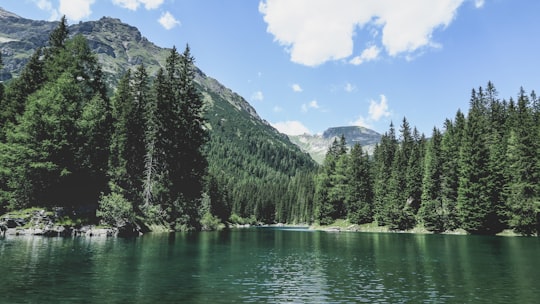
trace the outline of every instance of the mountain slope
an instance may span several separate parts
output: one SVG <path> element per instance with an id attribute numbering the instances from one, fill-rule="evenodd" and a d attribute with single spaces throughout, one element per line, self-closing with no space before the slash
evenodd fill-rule
<path id="1" fill-rule="evenodd" d="M 243 217 L 253 216 L 266 221 L 273 221 L 276 213 L 276 205 L 283 199 L 290 179 L 300 172 L 308 172 L 317 167 L 308 154 L 304 153 L 285 136 L 272 127 L 267 122 L 260 118 L 252 106 L 243 98 L 196 68 L 196 82 L 205 101 L 207 126 L 210 131 L 210 139 L 207 149 L 210 175 L 214 177 L 229 202 L 231 211 Z M 114 88 L 119 79 L 126 71 L 143 63 L 151 76 L 163 65 L 171 49 L 160 48 L 141 35 L 137 28 L 123 23 L 117 19 L 105 17 L 97 21 L 82 22 L 68 27 L 71 35 L 82 34 L 87 40 L 89 45 L 97 55 L 111 90 Z M 2 79 L 8 80 L 17 76 L 28 59 L 36 48 L 46 46 L 49 34 L 59 23 L 27 20 L 5 11 L 0 10 L 0 46 L 5 66 Z M 36 24 L 30 34 L 25 26 Z M 38 36 L 45 39 L 33 39 Z"/>
<path id="2" fill-rule="evenodd" d="M 304 151 L 310 154 L 313 159 L 320 164 L 323 162 L 328 149 L 334 140 L 344 134 L 348 148 L 350 148 L 358 143 L 362 146 L 364 150 L 371 154 L 376 144 L 380 141 L 381 135 L 373 130 L 357 126 L 345 126 L 343 127 L 335 127 L 327 129 L 322 135 L 312 135 L 306 134 L 294 136 L 289 136 L 290 140 L 298 146 Z"/>

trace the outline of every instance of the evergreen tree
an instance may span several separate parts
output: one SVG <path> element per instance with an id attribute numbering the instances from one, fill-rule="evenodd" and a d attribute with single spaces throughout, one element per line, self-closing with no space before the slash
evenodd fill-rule
<path id="1" fill-rule="evenodd" d="M 442 170 L 443 174 L 441 178 L 441 194 L 442 204 L 445 210 L 447 210 L 446 229 L 451 230 L 457 229 L 460 225 L 457 209 L 457 204 L 459 181 L 459 161 L 463 135 L 465 129 L 466 119 L 462 112 L 458 110 L 456 114 L 454 122 L 447 119 L 444 124 L 445 130 L 441 143 Z"/>
<path id="2" fill-rule="evenodd" d="M 374 165 L 373 169 L 374 181 L 373 187 L 374 197 L 374 218 L 381 227 L 389 223 L 388 218 L 389 203 L 392 199 L 390 193 L 390 185 L 392 174 L 392 167 L 397 148 L 397 141 L 395 135 L 395 131 L 392 123 L 391 122 L 389 131 L 382 136 L 379 144 L 375 146 L 373 161 Z"/>
<path id="3" fill-rule="evenodd" d="M 30 58 L 28 62 L 23 69 L 19 78 L 12 80 L 6 88 L 4 98 L 0 100 L 1 109 L 0 116 L 0 140 L 5 138 L 5 134 L 8 129 L 13 129 L 13 125 L 16 124 L 16 117 L 23 114 L 28 96 L 35 92 L 42 87 L 46 80 L 43 68 L 43 61 L 39 58 L 43 55 L 41 49 L 37 49 Z"/>
<path id="4" fill-rule="evenodd" d="M 129 118 L 130 107 L 132 106 L 133 98 L 130 87 L 131 81 L 131 72 L 129 69 L 120 80 L 117 86 L 116 91 L 112 99 L 113 131 L 111 137 L 110 154 L 108 168 L 111 187 L 113 192 L 122 192 L 130 188 L 129 183 L 129 178 L 127 172 L 127 153 L 126 149 L 127 143 L 127 122 Z"/>
<path id="5" fill-rule="evenodd" d="M 441 144 L 442 140 L 442 133 L 434 127 L 431 138 L 428 142 L 424 165 L 424 173 L 422 185 L 423 189 L 421 198 L 422 204 L 419 212 L 419 216 L 427 230 L 437 232 L 442 232 L 446 230 L 447 219 L 448 211 L 443 204 L 442 195 L 442 187 L 443 165 Z"/>
<path id="6" fill-rule="evenodd" d="M 347 218 L 353 223 L 361 224 L 373 222 L 373 212 L 372 208 L 373 198 L 372 181 L 370 163 L 368 154 L 363 152 L 360 144 L 355 144 L 351 150 L 349 158 L 349 167 L 347 179 L 349 181 L 348 188 L 346 205 L 347 209 Z"/>
<path id="7" fill-rule="evenodd" d="M 410 196 L 412 192 L 407 181 L 407 173 L 409 170 L 409 161 L 413 152 L 414 146 L 414 141 L 408 121 L 404 117 L 400 131 L 400 143 L 393 160 L 391 169 L 392 173 L 389 185 L 389 195 L 387 220 L 391 230 L 406 230 L 411 228 L 415 225 L 414 210 L 412 205 L 414 198 Z"/>
<path id="8" fill-rule="evenodd" d="M 202 98 L 195 87 L 193 58 L 187 45 L 184 52 L 181 56 L 174 47 L 167 59 L 165 72 L 160 71 L 155 82 L 156 102 L 154 118 L 156 130 L 147 141 L 151 145 L 154 152 L 152 156 L 160 189 L 160 202 L 166 213 L 166 220 L 174 230 L 196 228 L 199 224 L 199 210 L 207 164 L 202 149 L 207 140 L 207 132 L 204 127 L 203 108 Z"/>
<path id="9" fill-rule="evenodd" d="M 540 169 L 538 166 L 538 139 L 533 131 L 535 128 L 533 116 L 529 105 L 530 101 L 521 88 L 518 98 L 515 121 L 519 122 L 511 131 L 508 144 L 507 155 L 509 166 L 508 201 L 512 211 L 512 216 L 510 219 L 510 225 L 514 230 L 523 234 L 530 235 L 538 233 L 540 209 L 540 195 L 538 183 L 540 176 Z"/>
<path id="10" fill-rule="evenodd" d="M 460 156 L 460 174 L 458 194 L 458 209 L 461 221 L 461 227 L 471 233 L 494 234 L 501 231 L 501 223 L 491 201 L 491 179 L 489 169 L 489 147 L 487 141 L 488 127 L 486 119 L 486 110 L 485 95 L 480 87 L 478 94 L 474 89 L 471 96 L 471 108 L 468 114 Z"/>
<path id="11" fill-rule="evenodd" d="M 19 172 L 10 182 L 14 191 L 14 196 L 18 206 L 22 206 L 26 204 L 72 206 L 95 205 L 99 194 L 105 188 L 110 130 L 110 110 L 104 84 L 100 77 L 100 67 L 82 35 L 69 40 L 61 39 L 54 43 L 51 35 L 51 49 L 55 48 L 54 52 L 48 49 L 44 61 L 40 57 L 41 52 L 36 52 L 20 77 L 9 90 L 9 103 L 17 105 L 19 114 L 18 125 L 8 133 L 8 144 L 20 147 L 24 154 L 24 163 L 11 172 Z M 55 73 L 51 73 L 54 63 L 63 63 L 54 68 Z"/>
<path id="12" fill-rule="evenodd" d="M 412 134 L 413 140 L 413 146 L 408 160 L 406 174 L 406 190 L 408 203 L 414 214 L 416 214 L 421 204 L 422 188 L 422 184 L 424 172 L 424 163 L 426 144 L 426 140 L 424 134 L 420 135 L 417 129 L 415 127 Z"/>
<path id="13" fill-rule="evenodd" d="M 0 105 L 3 105 L 4 94 L 4 90 L 5 90 L 3 82 L 0 79 Z M 2 54 L 0 51 L 0 72 L 1 72 L 3 68 L 3 63 Z M 0 119 L 0 130 L 2 129 L 3 125 L 1 124 L 2 122 Z"/>
<path id="14" fill-rule="evenodd" d="M 508 131 L 506 123 L 508 119 L 507 115 L 506 102 L 501 102 L 498 98 L 498 94 L 492 82 L 488 82 L 486 90 L 486 95 L 488 110 L 487 115 L 489 132 L 486 135 L 490 155 L 489 164 L 490 186 L 490 200 L 502 226 L 506 226 L 508 221 L 509 212 L 504 195 L 504 189 L 507 187 L 508 177 L 505 171 L 508 165 L 506 161 L 506 155 Z"/>
<path id="15" fill-rule="evenodd" d="M 331 224 L 334 220 L 344 215 L 345 187 L 345 170 L 347 153 L 345 139 L 343 135 L 339 141 L 335 138 L 325 157 L 324 164 L 320 172 L 317 176 L 316 183 L 315 197 L 316 211 L 316 217 L 321 225 L 326 225 Z"/>

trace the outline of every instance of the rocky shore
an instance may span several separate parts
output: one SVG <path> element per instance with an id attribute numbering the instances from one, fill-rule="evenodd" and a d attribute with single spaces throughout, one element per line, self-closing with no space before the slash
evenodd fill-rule
<path id="1" fill-rule="evenodd" d="M 0 236 L 19 236 L 28 235 L 56 237 L 76 237 L 80 236 L 91 237 L 137 236 L 142 234 L 140 227 L 129 225 L 122 227 L 106 227 L 88 224 L 90 225 L 75 224 L 66 220 L 65 211 L 61 208 L 56 208 L 52 211 L 48 211 L 44 209 L 34 208 L 33 209 L 12 213 L 8 213 L 0 217 Z"/>

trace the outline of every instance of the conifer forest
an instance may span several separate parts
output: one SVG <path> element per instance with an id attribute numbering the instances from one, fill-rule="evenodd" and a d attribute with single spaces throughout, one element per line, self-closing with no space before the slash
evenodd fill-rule
<path id="1" fill-rule="evenodd" d="M 143 64 L 119 76 L 113 88 L 106 81 L 97 58 L 82 35 L 70 36 L 64 18 L 57 28 L 51 33 L 47 47 L 37 49 L 18 77 L 0 84 L 0 213 L 33 207 L 64 208 L 79 220 L 117 226 L 127 222 L 162 225 L 171 230 L 215 229 L 218 225 L 273 223 L 330 225 L 340 218 L 354 224 L 374 223 L 399 231 L 422 227 L 431 232 L 439 233 L 461 229 L 472 234 L 495 234 L 509 228 L 522 235 L 537 235 L 540 231 L 540 101 L 534 92 L 518 88 L 517 96 L 508 99 L 500 98 L 493 83 L 472 90 L 467 111 L 457 110 L 455 117 L 445 120 L 442 129 L 434 128 L 431 134 L 422 134 L 405 118 L 397 125 L 391 124 L 371 155 L 358 144 L 349 149 L 343 137 L 337 138 L 329 148 L 323 164 L 319 166 L 305 154 L 282 145 L 265 131 L 241 116 L 206 116 L 207 103 L 200 85 L 195 81 L 194 59 L 188 45 L 182 53 L 173 46 L 163 67 L 151 76 Z M 223 108 L 223 115 L 233 110 Z"/>

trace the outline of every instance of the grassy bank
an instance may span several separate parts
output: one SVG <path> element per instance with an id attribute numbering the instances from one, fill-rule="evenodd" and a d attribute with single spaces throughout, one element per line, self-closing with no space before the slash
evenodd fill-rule
<path id="1" fill-rule="evenodd" d="M 375 222 L 364 224 L 359 225 L 357 224 L 353 224 L 347 220 L 339 219 L 333 223 L 329 225 L 324 225 L 314 224 L 310 226 L 310 229 L 316 230 L 336 232 L 342 231 L 347 232 L 370 232 L 393 233 L 403 233 L 426 234 L 435 234 L 427 230 L 424 226 L 420 225 L 415 226 L 413 229 L 401 231 L 394 230 L 390 230 L 388 226 L 380 226 Z M 499 236 L 522 236 L 519 234 L 514 232 L 513 230 L 507 229 L 495 235 Z M 457 230 L 442 232 L 441 234 L 464 235 L 468 235 L 469 233 L 462 229 Z"/>

